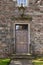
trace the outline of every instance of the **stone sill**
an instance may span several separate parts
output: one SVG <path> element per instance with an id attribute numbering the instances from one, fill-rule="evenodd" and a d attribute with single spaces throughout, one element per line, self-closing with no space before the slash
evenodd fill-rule
<path id="1" fill-rule="evenodd" d="M 29 53 L 16 53 L 11 55 L 28 55 L 28 56 L 32 54 Z"/>
<path id="2" fill-rule="evenodd" d="M 32 59 L 32 55 L 30 54 L 12 54 L 11 59 Z"/>

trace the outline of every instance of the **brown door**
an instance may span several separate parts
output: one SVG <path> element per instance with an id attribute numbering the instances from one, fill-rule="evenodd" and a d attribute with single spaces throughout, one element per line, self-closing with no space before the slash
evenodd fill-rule
<path id="1" fill-rule="evenodd" d="M 28 25 L 26 24 L 17 24 L 16 27 L 16 53 L 27 53 L 28 51 Z"/>

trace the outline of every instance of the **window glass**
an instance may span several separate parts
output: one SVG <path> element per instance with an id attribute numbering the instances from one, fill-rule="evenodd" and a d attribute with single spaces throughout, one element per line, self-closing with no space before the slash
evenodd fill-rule
<path id="1" fill-rule="evenodd" d="M 16 24 L 16 30 L 28 30 L 28 25 L 26 24 L 22 25 L 24 24 Z"/>
<path id="2" fill-rule="evenodd" d="M 18 6 L 22 6 L 20 5 L 23 4 L 23 6 L 27 6 L 27 0 L 17 0 Z"/>

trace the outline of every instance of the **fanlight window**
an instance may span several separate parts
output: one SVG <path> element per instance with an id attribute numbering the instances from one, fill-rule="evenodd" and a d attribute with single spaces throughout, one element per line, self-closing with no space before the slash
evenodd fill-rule
<path id="1" fill-rule="evenodd" d="M 28 25 L 26 23 L 25 25 L 21 24 L 22 25 L 17 24 L 16 26 L 16 30 L 28 30 Z"/>

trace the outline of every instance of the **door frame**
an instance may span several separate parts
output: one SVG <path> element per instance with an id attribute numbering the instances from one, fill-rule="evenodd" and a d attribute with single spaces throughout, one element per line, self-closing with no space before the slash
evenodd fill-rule
<path id="1" fill-rule="evenodd" d="M 15 41 L 14 39 L 14 41 L 15 45 L 14 43 L 15 47 L 14 45 L 15 49 L 15 54 L 16 52 L 16 29 L 15 31 L 16 24 L 27 24 L 28 26 L 28 50 L 27 54 L 30 53 L 30 46 L 29 48 L 30 44 L 30 24 L 28 23 L 14 23 L 14 28 L 15 32 L 13 33 Z"/>

